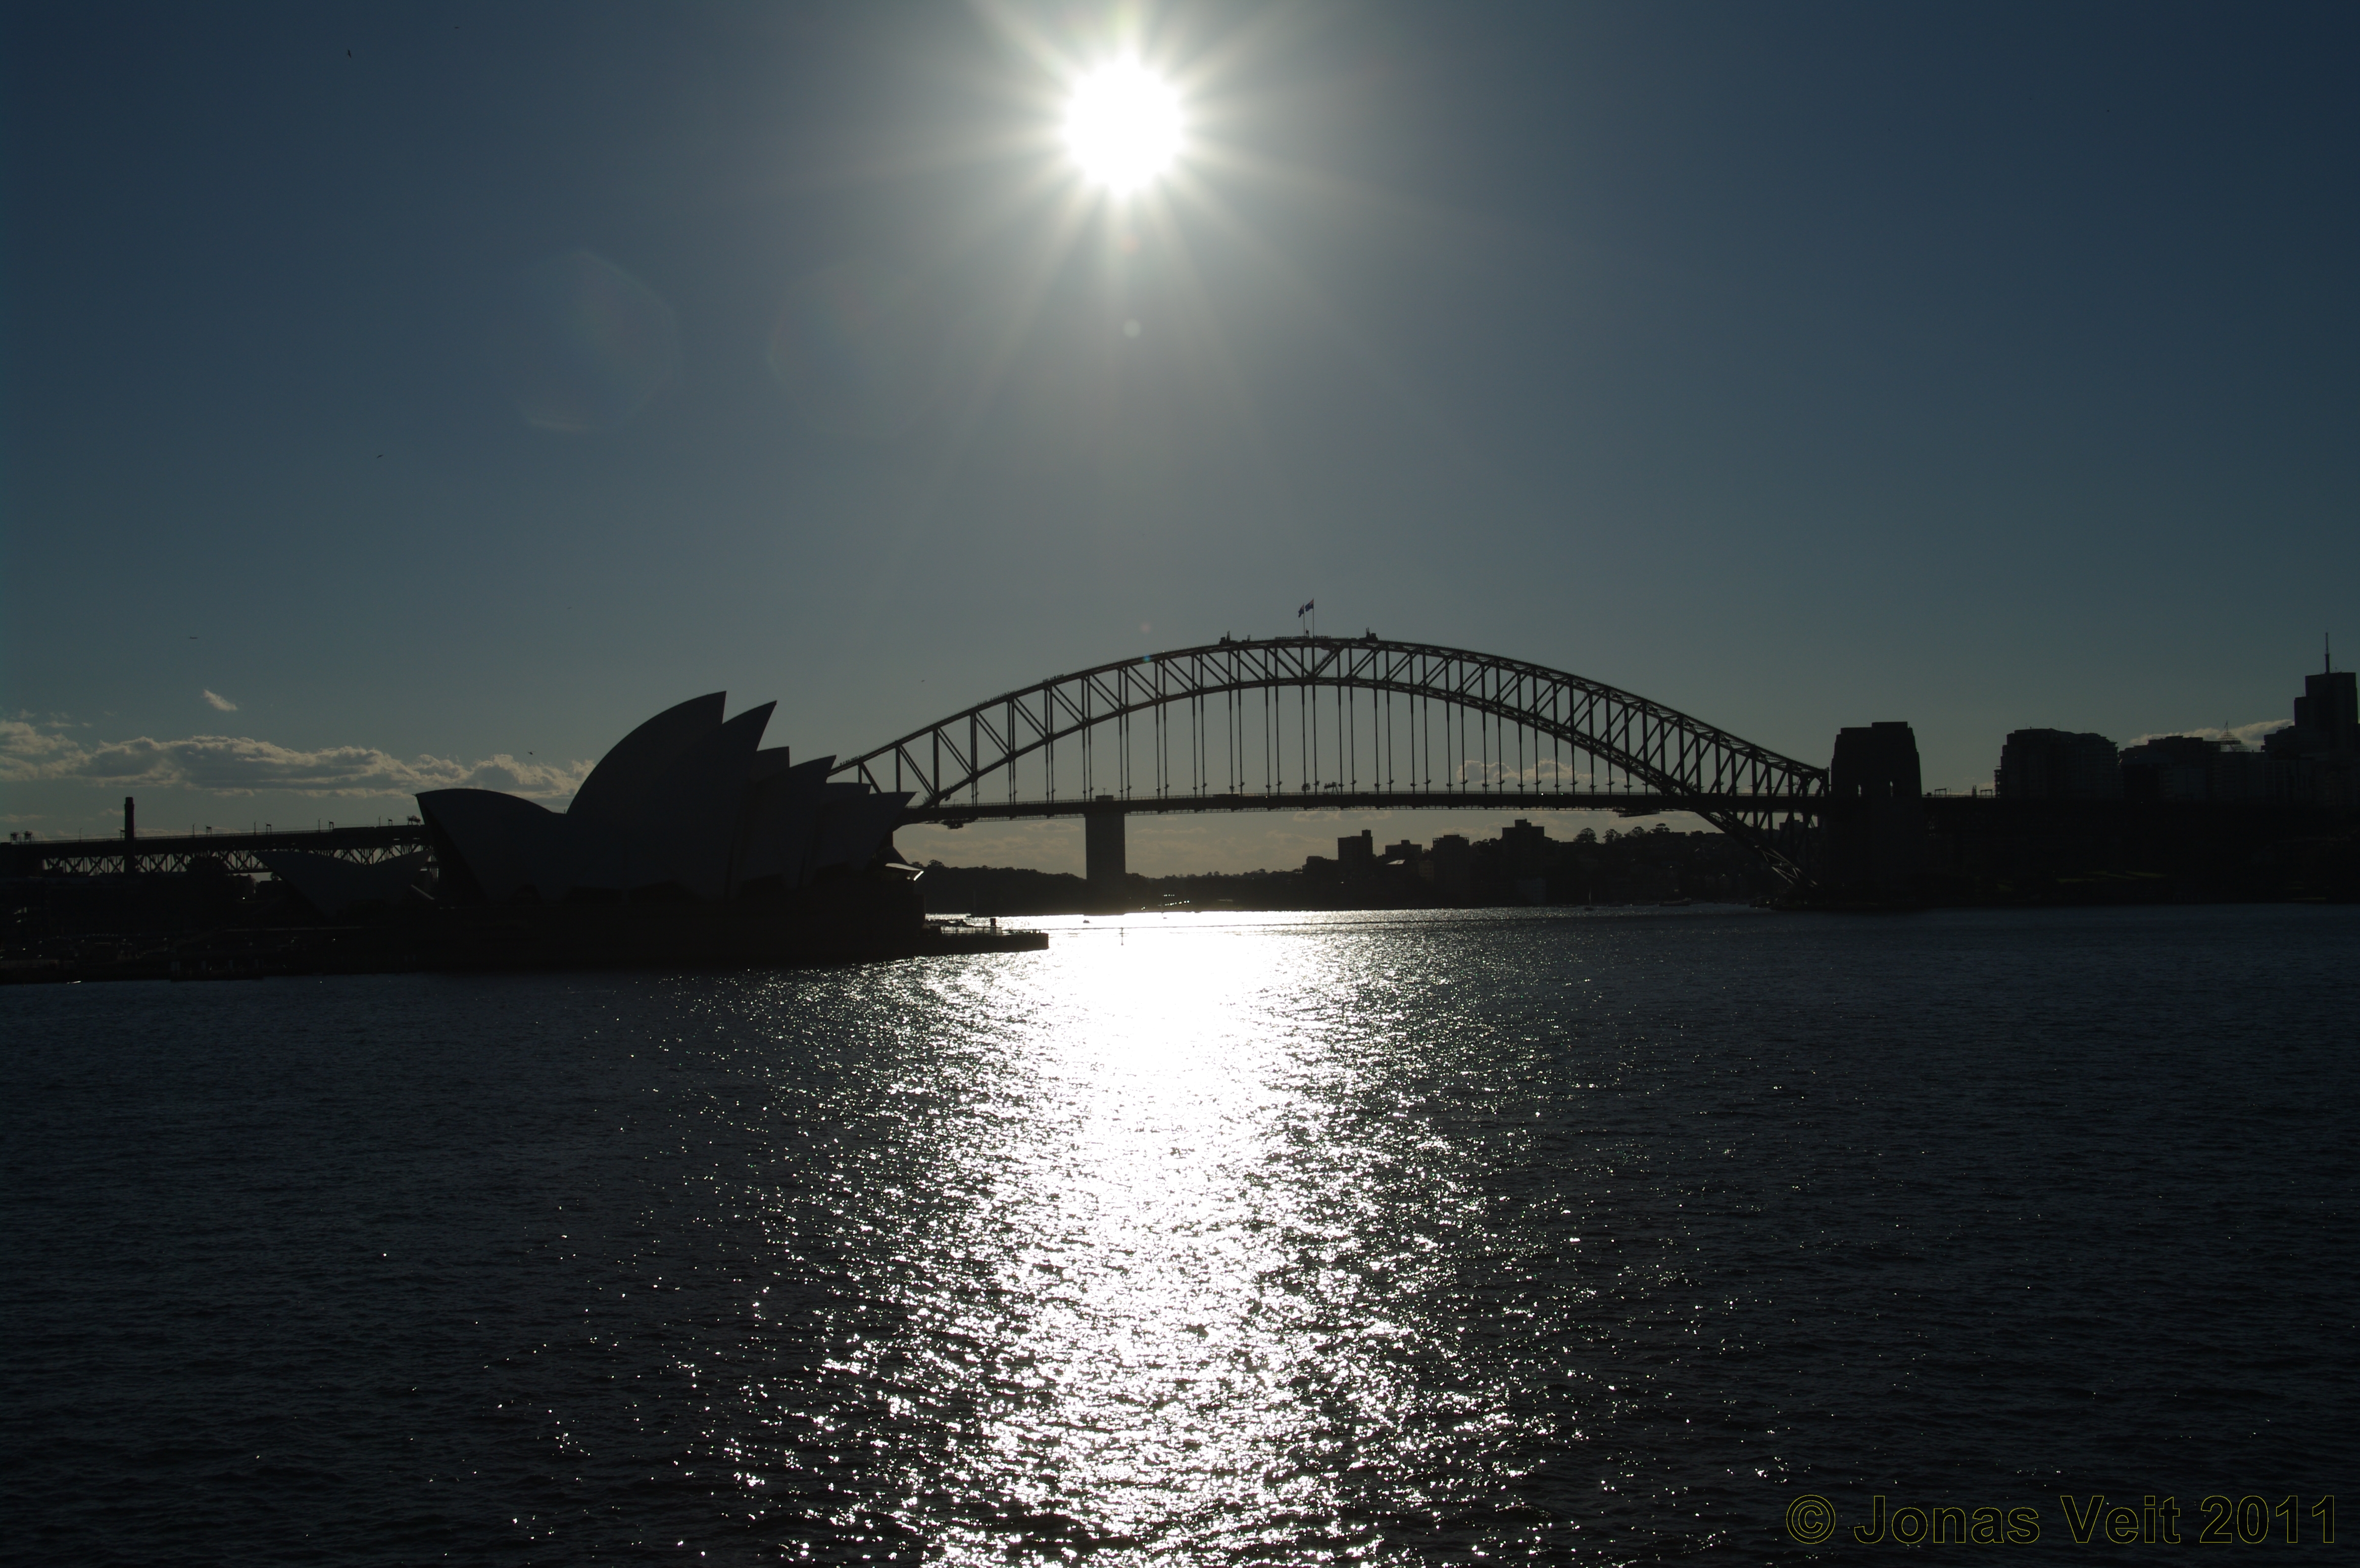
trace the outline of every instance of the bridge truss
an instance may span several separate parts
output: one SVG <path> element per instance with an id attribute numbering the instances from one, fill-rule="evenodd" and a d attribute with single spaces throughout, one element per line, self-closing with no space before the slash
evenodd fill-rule
<path id="1" fill-rule="evenodd" d="M 1091 812 L 1522 805 L 1533 809 L 1687 810 L 1746 843 L 1789 879 L 1800 873 L 1784 822 L 1821 813 L 1827 774 L 1644 697 L 1561 671 L 1464 650 L 1371 639 L 1292 638 L 1233 641 L 1119 661 L 1001 695 L 837 765 L 834 776 L 913 794 L 905 820 L 938 822 Z"/>
<path id="2" fill-rule="evenodd" d="M 127 872 L 186 872 L 201 865 L 233 874 L 269 874 L 260 852 L 276 850 L 294 850 L 364 864 L 376 863 L 428 848 L 422 827 L 412 824 L 302 830 L 153 835 L 126 839 L 119 836 L 15 842 L 0 847 L 0 863 L 9 875 L 104 874 Z"/>

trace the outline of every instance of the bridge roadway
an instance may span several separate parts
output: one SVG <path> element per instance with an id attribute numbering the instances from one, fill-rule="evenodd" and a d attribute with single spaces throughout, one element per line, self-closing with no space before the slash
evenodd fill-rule
<path id="1" fill-rule="evenodd" d="M 1297 792 L 1157 795 L 1004 802 L 939 802 L 929 807 L 913 806 L 901 817 L 904 824 L 928 823 L 955 828 L 975 821 L 1043 818 L 1057 817 L 1230 811 L 1471 809 L 1548 811 L 1606 811 L 1634 817 L 1676 812 L 1730 811 L 1780 813 L 1816 817 L 1827 808 L 1827 796 L 1817 795 L 1703 795 L 1611 791 L 1560 792 L 1460 790 L 1424 792 L 1320 789 Z"/>
<path id="2" fill-rule="evenodd" d="M 1824 795 L 1688 795 L 1661 793 L 1467 791 L 1403 792 L 1320 790 L 1296 793 L 1180 795 L 1118 798 L 938 804 L 905 812 L 901 825 L 930 824 L 956 828 L 972 822 L 1116 815 L 1244 811 L 1484 809 L 1530 811 L 1609 811 L 1633 817 L 1702 809 L 1734 809 L 1817 817 L 1827 806 Z M 403 824 L 281 831 L 104 837 L 10 842 L 0 846 L 0 875 L 100 874 L 124 872 L 127 851 L 133 867 L 149 872 L 182 872 L 199 859 L 209 859 L 232 874 L 268 874 L 258 851 L 292 850 L 369 863 L 431 848 L 421 825 Z"/>

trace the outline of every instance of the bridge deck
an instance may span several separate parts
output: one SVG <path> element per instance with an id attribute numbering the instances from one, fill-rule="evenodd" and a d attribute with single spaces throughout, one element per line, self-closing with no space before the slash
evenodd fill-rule
<path id="1" fill-rule="evenodd" d="M 987 820 L 1040 819 L 1095 814 L 1371 810 L 1611 811 L 1628 817 L 1700 810 L 1817 817 L 1827 806 L 1823 796 L 1779 795 L 1685 795 L 1635 792 L 1392 792 L 1325 789 L 1306 792 L 1152 795 L 1124 799 L 946 803 L 905 813 L 901 823 L 955 826 Z M 369 863 L 429 848 L 422 826 L 408 824 L 285 831 L 140 836 L 127 843 L 120 836 L 16 842 L 0 846 L 0 875 L 102 873 L 124 871 L 126 850 L 138 869 L 148 872 L 184 872 L 200 857 L 215 861 L 229 873 L 266 873 L 258 850 L 295 850 Z"/>
<path id="2" fill-rule="evenodd" d="M 258 850 L 293 850 L 365 862 L 386 860 L 427 848 L 424 828 L 416 823 L 302 830 L 140 836 L 127 841 L 119 835 L 86 839 L 21 841 L 0 845 L 6 875 L 121 872 L 127 850 L 138 869 L 149 872 L 184 872 L 199 857 L 215 860 L 230 873 L 266 873 Z"/>
<path id="3" fill-rule="evenodd" d="M 1021 819 L 1110 813 L 1195 813 L 1226 811 L 1282 811 L 1469 809 L 1533 811 L 1612 811 L 1630 817 L 1702 810 L 1818 817 L 1828 805 L 1825 796 L 1788 795 L 1688 795 L 1611 791 L 1568 792 L 1466 791 L 1424 792 L 1322 790 L 1282 793 L 1143 795 L 1126 799 L 944 803 L 906 812 L 903 822 L 957 826 L 972 821 Z"/>

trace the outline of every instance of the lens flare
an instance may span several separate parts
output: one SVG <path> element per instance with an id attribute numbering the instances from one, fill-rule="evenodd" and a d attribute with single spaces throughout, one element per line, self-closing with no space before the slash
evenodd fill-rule
<path id="1" fill-rule="evenodd" d="M 674 313 L 662 299 L 618 265 L 587 251 L 572 251 L 545 260 L 523 271 L 499 346 L 513 397 L 527 424 L 573 435 L 616 430 L 628 422 L 677 378 L 682 349 Z"/>
<path id="2" fill-rule="evenodd" d="M 1067 108 L 1064 129 L 1065 146 L 1087 180 L 1118 196 L 1134 193 L 1167 171 L 1178 158 L 1182 138 L 1182 120 L 1178 100 L 1173 89 L 1134 60 L 1120 60 L 1101 67 L 1078 81 Z"/>

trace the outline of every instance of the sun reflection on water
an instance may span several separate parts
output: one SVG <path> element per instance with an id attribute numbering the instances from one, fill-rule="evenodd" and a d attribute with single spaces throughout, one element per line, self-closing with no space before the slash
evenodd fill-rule
<path id="1" fill-rule="evenodd" d="M 1351 944 L 1251 929 L 1155 931 L 1141 924 L 1064 937 L 1043 959 L 944 970 L 928 979 L 925 1017 L 972 1019 L 972 1038 L 932 1042 L 966 1076 L 959 1116 L 917 1116 L 932 1180 L 955 1201 L 927 1206 L 901 1245 L 907 1268 L 885 1312 L 900 1328 L 848 1345 L 833 1365 L 843 1379 L 882 1395 L 895 1419 L 948 1421 L 941 1449 L 911 1455 L 895 1513 L 952 1561 L 1001 1561 L 1013 1538 L 1152 1551 L 1187 1542 L 1248 1550 L 1367 1541 L 1371 1531 L 1354 1514 L 1355 1470 L 1381 1450 L 1392 1470 L 1426 1441 L 1461 1442 L 1497 1417 L 1496 1391 L 1451 1366 L 1449 1282 L 1435 1237 L 1483 1216 L 1412 1106 L 1371 1100 L 1372 1056 L 1399 1047 L 1382 1030 L 1384 974 L 1357 971 Z M 1419 1212 L 1403 1212 L 1399 1168 L 1419 1161 Z"/>

